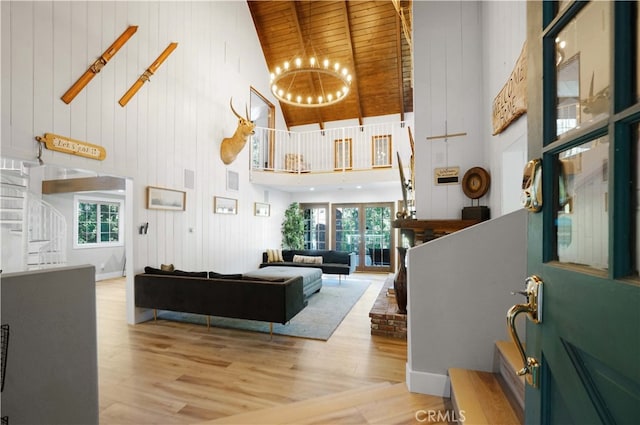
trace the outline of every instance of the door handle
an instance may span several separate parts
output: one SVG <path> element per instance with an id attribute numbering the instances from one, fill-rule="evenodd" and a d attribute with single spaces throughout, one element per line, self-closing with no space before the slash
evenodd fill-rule
<path id="1" fill-rule="evenodd" d="M 531 275 L 526 280 L 526 290 L 522 291 L 512 292 L 513 295 L 520 294 L 527 296 L 527 302 L 524 304 L 516 304 L 509 309 L 507 315 L 507 325 L 510 335 L 520 354 L 523 362 L 523 368 L 516 372 L 520 376 L 525 376 L 528 383 L 534 388 L 539 388 L 540 370 L 540 365 L 537 359 L 527 356 L 521 341 L 517 333 L 515 326 L 516 317 L 521 313 L 526 313 L 530 320 L 537 324 L 542 322 L 542 296 L 543 282 L 537 275 Z"/>

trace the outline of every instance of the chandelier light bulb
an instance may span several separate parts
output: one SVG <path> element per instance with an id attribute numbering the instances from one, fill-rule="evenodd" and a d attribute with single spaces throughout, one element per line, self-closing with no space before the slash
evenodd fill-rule
<path id="1" fill-rule="evenodd" d="M 275 78 L 275 74 L 273 73 L 271 73 L 270 76 L 270 81 L 272 82 Z"/>
<path id="2" fill-rule="evenodd" d="M 337 61 L 334 65 L 334 69 L 337 73 L 338 72 L 340 68 L 340 65 Z"/>
<path id="3" fill-rule="evenodd" d="M 299 94 L 296 99 L 298 103 L 301 103 L 302 99 L 302 98 Z"/>
<path id="4" fill-rule="evenodd" d="M 281 98 L 282 97 L 284 93 L 282 89 L 280 89 L 278 90 L 278 94 Z"/>
<path id="5" fill-rule="evenodd" d="M 307 98 L 307 103 L 310 104 L 312 103 L 312 97 L 310 96 L 308 97 Z"/>
<path id="6" fill-rule="evenodd" d="M 331 62 L 327 59 L 324 59 L 323 64 L 324 68 L 328 68 L 330 63 Z"/>
<path id="7" fill-rule="evenodd" d="M 340 98 L 342 96 L 342 92 L 341 91 L 337 91 L 336 94 L 337 98 Z"/>
<path id="8" fill-rule="evenodd" d="M 276 75 L 280 75 L 281 73 L 281 69 L 278 65 L 278 67 L 276 67 L 275 71 Z"/>
<path id="9" fill-rule="evenodd" d="M 272 91 L 274 94 L 277 93 L 277 89 L 278 89 L 277 85 L 273 84 L 275 85 L 272 85 Z"/>
<path id="10" fill-rule="evenodd" d="M 299 57 L 295 59 L 295 63 L 298 68 L 301 66 L 302 62 L 301 57 L 300 59 Z"/>
<path id="11" fill-rule="evenodd" d="M 352 80 L 352 76 L 349 74 L 347 77 L 347 81 L 350 83 Z"/>
<path id="12" fill-rule="evenodd" d="M 327 100 L 330 102 L 333 98 L 333 96 L 330 92 L 327 96 Z"/>
<path id="13" fill-rule="evenodd" d="M 288 70 L 290 65 L 288 61 L 285 61 L 283 65 L 285 70 Z"/>
<path id="14" fill-rule="evenodd" d="M 345 76 L 349 75 L 348 74 L 348 70 L 346 68 L 342 68 L 342 74 Z"/>
<path id="15" fill-rule="evenodd" d="M 287 96 L 286 96 L 289 101 L 290 101 L 292 97 L 290 93 L 287 93 Z"/>
<path id="16" fill-rule="evenodd" d="M 322 103 L 323 102 L 323 98 L 322 96 L 318 96 L 318 103 Z"/>

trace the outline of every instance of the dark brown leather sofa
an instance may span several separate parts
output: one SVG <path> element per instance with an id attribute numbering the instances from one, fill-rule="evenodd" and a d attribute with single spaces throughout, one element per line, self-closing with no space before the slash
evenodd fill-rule
<path id="1" fill-rule="evenodd" d="M 179 275 L 145 273 L 136 275 L 134 279 L 135 306 L 157 310 L 165 310 L 261 321 L 285 324 L 306 306 L 303 294 L 303 284 L 302 277 L 298 276 L 283 281 L 261 280 L 242 278 L 240 274 L 235 278 L 214 278 Z"/>

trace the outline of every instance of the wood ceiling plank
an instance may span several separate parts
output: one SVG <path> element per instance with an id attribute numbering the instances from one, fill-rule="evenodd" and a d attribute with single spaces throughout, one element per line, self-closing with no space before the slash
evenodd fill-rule
<path id="1" fill-rule="evenodd" d="M 319 60 L 326 55 L 348 68 L 354 78 L 350 92 L 346 99 L 329 107 L 306 109 L 280 103 L 288 127 L 316 123 L 322 128 L 327 120 L 357 119 L 360 123 L 368 116 L 413 111 L 413 104 L 411 51 L 403 32 L 397 28 L 398 13 L 391 2 L 369 1 L 312 1 L 248 1 L 250 9 L 267 64 L 270 68 L 294 58 L 296 52 L 303 53 L 305 41 L 311 41 Z M 297 81 L 293 84 L 303 90 L 320 90 L 313 78 L 307 78 L 301 82 Z M 411 1 L 403 0 L 401 5 L 410 12 Z"/>

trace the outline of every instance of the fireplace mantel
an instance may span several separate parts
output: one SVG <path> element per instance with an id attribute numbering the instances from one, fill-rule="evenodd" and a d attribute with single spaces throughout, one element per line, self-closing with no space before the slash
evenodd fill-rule
<path id="1" fill-rule="evenodd" d="M 392 222 L 392 227 L 400 229 L 411 239 L 411 247 L 454 232 L 481 222 L 483 220 L 477 219 L 468 219 L 464 220 L 460 219 L 453 220 L 447 219 L 428 219 L 424 220 L 410 219 L 397 219 Z"/>

